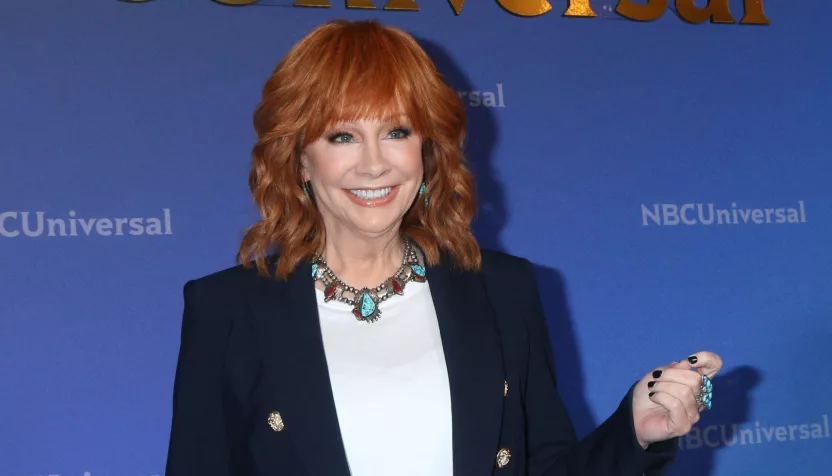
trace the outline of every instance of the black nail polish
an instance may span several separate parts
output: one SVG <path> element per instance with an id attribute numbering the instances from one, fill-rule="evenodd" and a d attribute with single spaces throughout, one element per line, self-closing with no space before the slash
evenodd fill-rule
<path id="1" fill-rule="evenodd" d="M 650 381 L 648 384 L 648 388 L 652 388 L 655 384 L 657 382 L 653 381 Z"/>
<path id="2" fill-rule="evenodd" d="M 691 364 L 695 364 L 698 362 L 698 358 L 694 355 L 689 357 L 688 360 Z"/>
<path id="3" fill-rule="evenodd" d="M 657 379 L 661 377 L 662 373 L 662 371 L 661 370 L 657 370 L 652 373 L 653 378 Z"/>
<path id="4" fill-rule="evenodd" d="M 649 397 L 651 397 L 656 393 L 654 392 L 650 392 L 649 395 Z"/>

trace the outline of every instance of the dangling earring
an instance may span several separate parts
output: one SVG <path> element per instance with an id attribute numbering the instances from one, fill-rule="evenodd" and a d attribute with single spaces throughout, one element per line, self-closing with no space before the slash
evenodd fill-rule
<path id="1" fill-rule="evenodd" d="M 421 197 L 424 193 L 426 189 L 426 186 L 425 182 L 422 182 L 418 191 L 418 197 Z M 429 202 L 429 199 L 426 195 L 424 199 L 425 204 L 426 208 Z"/>
<path id="2" fill-rule="evenodd" d="M 311 200 L 310 187 L 310 181 L 305 181 L 303 182 L 302 183 L 302 188 L 307 198 Z"/>

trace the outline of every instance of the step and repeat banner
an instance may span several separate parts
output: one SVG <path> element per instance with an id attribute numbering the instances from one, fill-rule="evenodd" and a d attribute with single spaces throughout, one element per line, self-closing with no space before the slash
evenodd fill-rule
<path id="1" fill-rule="evenodd" d="M 185 281 L 231 266 L 244 228 L 257 218 L 246 184 L 254 136 L 251 117 L 265 79 L 288 49 L 314 27 L 334 18 L 381 20 L 416 35 L 466 105 L 471 129 L 467 150 L 482 197 L 475 230 L 482 245 L 525 257 L 536 263 L 563 393 L 581 436 L 611 414 L 631 383 L 650 370 L 705 348 L 721 353 L 727 366 L 716 382 L 714 407 L 680 444 L 674 476 L 829 475 L 832 467 L 832 381 L 827 364 L 832 336 L 832 169 L 827 140 L 832 123 L 832 5 L 824 0 L 621 0 L 298 0 L 190 0 L 118 1 L 4 0 L 0 6 L 0 404 L 0 476 L 150 476 L 164 473 Z"/>

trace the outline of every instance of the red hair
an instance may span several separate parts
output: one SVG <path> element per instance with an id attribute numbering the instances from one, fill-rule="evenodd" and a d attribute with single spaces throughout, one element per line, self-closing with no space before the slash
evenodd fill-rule
<path id="1" fill-rule="evenodd" d="M 250 188 L 262 219 L 247 229 L 241 244 L 237 259 L 248 267 L 253 260 L 262 276 L 271 276 L 268 256 L 275 251 L 279 252 L 275 275 L 284 279 L 302 260 L 323 249 L 326 236 L 322 218 L 314 203 L 303 193 L 300 159 L 300 152 L 338 122 L 362 119 L 390 119 L 404 114 L 423 140 L 422 150 L 428 207 L 421 198 L 405 213 L 400 232 L 414 239 L 424 251 L 428 264 L 438 264 L 444 252 L 457 265 L 465 269 L 480 269 L 480 250 L 470 228 L 476 205 L 473 177 L 462 154 L 466 117 L 464 108 L 458 94 L 443 81 L 434 64 L 413 37 L 401 30 L 371 21 L 350 22 L 339 20 L 319 26 L 294 46 L 269 77 L 264 87 L 261 100 L 254 114 L 254 126 L 258 139 L 252 151 L 253 163 L 249 178 Z"/>

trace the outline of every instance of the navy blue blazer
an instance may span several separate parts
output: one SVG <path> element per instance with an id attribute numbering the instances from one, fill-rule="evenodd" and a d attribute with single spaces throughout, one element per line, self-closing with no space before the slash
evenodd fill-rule
<path id="1" fill-rule="evenodd" d="M 173 393 L 173 416 L 165 476 L 350 476 L 341 436 L 325 358 L 310 264 L 304 262 L 285 281 L 260 277 L 254 269 L 239 266 L 188 282 L 184 288 L 184 311 L 180 348 Z M 557 389 L 552 351 L 531 263 L 502 253 L 483 251 L 483 272 L 462 271 L 447 262 L 426 268 L 437 315 L 450 383 L 454 476 L 516 475 L 541 476 L 633 476 L 662 474 L 672 460 L 675 449 L 674 439 L 643 450 L 635 438 L 630 390 L 614 414 L 579 443 Z M 507 464 L 499 468 L 496 457 L 502 448 L 511 453 Z M 280 412 L 284 426 L 269 425 L 271 412 Z M 421 458 L 420 448 L 414 447 L 413 458 Z M 396 476 L 397 468 L 389 468 L 389 475 Z"/>

